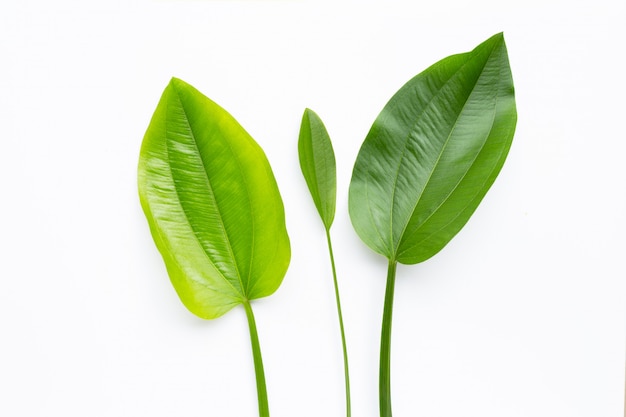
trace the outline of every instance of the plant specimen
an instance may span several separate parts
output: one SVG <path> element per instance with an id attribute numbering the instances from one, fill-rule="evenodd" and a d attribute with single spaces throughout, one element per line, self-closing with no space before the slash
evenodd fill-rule
<path id="1" fill-rule="evenodd" d="M 303 115 L 298 144 L 299 159 L 302 172 L 324 226 L 332 270 L 337 310 L 343 350 L 345 388 L 346 396 L 346 416 L 350 417 L 351 413 L 349 371 L 347 348 L 335 263 L 332 246 L 330 231 L 335 215 L 336 197 L 336 166 L 334 153 L 329 135 L 322 121 L 317 114 L 310 109 L 306 109 Z"/>
<path id="2" fill-rule="evenodd" d="M 390 342 L 394 291 L 397 263 L 414 264 L 425 261 L 440 251 L 464 226 L 494 181 L 504 162 L 511 144 L 517 120 L 513 83 L 504 39 L 501 33 L 488 39 L 470 52 L 451 56 L 436 63 L 409 81 L 394 95 L 383 109 L 366 136 L 355 163 L 349 190 L 349 210 L 352 223 L 359 237 L 372 249 L 388 259 L 388 267 L 381 336 L 379 387 L 381 417 L 391 417 Z"/>
<path id="3" fill-rule="evenodd" d="M 397 264 L 418 264 L 437 254 L 465 225 L 500 172 L 513 139 L 517 118 L 513 84 L 504 37 L 498 33 L 469 52 L 444 58 L 410 80 L 388 101 L 366 136 L 355 163 L 349 190 L 349 216 L 358 235 L 371 249 L 389 259 L 381 335 L 379 387 L 381 417 L 391 417 L 391 328 Z M 282 200 L 270 166 L 261 148 L 229 113 L 188 84 L 174 77 L 165 89 L 146 132 L 140 154 L 138 178 L 140 200 L 157 247 L 163 258 L 171 281 L 185 307 L 203 319 L 215 319 L 241 303 L 248 320 L 255 369 L 260 417 L 270 417 L 259 339 L 250 300 L 271 295 L 280 285 L 290 262 L 290 249 Z M 308 108 L 303 115 L 298 145 L 301 169 L 325 229 L 331 265 L 344 360 L 347 417 L 351 414 L 347 348 L 330 230 L 334 220 L 336 200 L 336 164 L 330 138 L 320 118 Z"/>
<path id="4" fill-rule="evenodd" d="M 251 300 L 270 295 L 280 286 L 290 260 L 290 244 L 286 229 L 283 204 L 272 170 L 262 149 L 229 113 L 184 81 L 173 78 L 165 89 L 145 134 L 141 150 L 138 171 L 139 196 L 154 240 L 164 260 L 170 279 L 182 302 L 194 314 L 205 319 L 215 319 L 240 304 L 244 307 L 248 321 L 255 369 L 260 417 L 269 417 L 269 411 L 262 358 Z"/>

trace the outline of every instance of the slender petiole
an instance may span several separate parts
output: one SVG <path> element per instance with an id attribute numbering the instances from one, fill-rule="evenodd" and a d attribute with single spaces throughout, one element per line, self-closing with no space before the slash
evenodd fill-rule
<path id="1" fill-rule="evenodd" d="M 243 303 L 248 321 L 254 362 L 258 399 L 259 417 L 270 417 L 269 409 L 264 371 L 262 358 L 256 325 L 254 315 L 250 303 L 246 299 Z"/>
<path id="2" fill-rule="evenodd" d="M 381 337 L 380 362 L 379 387 L 380 417 L 392 417 L 391 402 L 390 369 L 390 354 L 391 332 L 393 303 L 395 282 L 396 270 L 397 262 L 389 260 L 385 297 Z"/>
<path id="3" fill-rule="evenodd" d="M 329 228 L 326 228 L 326 234 L 332 269 L 335 293 L 338 316 L 342 342 L 344 364 L 345 382 L 346 408 L 346 413 L 347 417 L 351 417 L 351 408 L 350 389 L 349 372 L 347 346 L 343 321 L 339 290 L 335 264 Z"/>

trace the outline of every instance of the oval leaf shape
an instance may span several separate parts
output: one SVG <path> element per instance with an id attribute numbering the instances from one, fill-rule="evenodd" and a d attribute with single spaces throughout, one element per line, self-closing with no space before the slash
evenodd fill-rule
<path id="1" fill-rule="evenodd" d="M 219 317 L 240 303 L 272 294 L 281 284 L 290 260 L 290 245 L 286 229 L 283 203 L 269 163 L 262 149 L 229 113 L 184 81 L 173 78 L 163 93 L 144 137 L 139 159 L 138 180 L 140 200 L 156 244 L 164 260 L 172 283 L 184 305 L 197 316 L 209 319 Z"/>
<path id="2" fill-rule="evenodd" d="M 331 141 L 327 131 L 322 121 L 314 111 L 306 109 L 303 115 L 299 137 L 298 146 L 299 157 L 301 169 L 317 209 L 327 230 L 331 227 L 334 219 L 336 202 L 336 163 Z"/>
<path id="3" fill-rule="evenodd" d="M 470 52 L 451 56 L 436 63 L 409 81 L 391 99 L 375 121 L 360 150 L 354 168 L 349 193 L 349 209 L 352 223 L 359 236 L 369 247 L 391 260 L 407 264 L 422 262 L 439 252 L 466 223 L 494 181 L 506 158 L 513 136 L 517 118 L 512 77 L 504 38 L 501 33 L 490 38 Z"/>

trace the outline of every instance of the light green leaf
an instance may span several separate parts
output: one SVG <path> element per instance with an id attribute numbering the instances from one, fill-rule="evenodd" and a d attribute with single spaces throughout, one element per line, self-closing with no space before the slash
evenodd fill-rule
<path id="1" fill-rule="evenodd" d="M 336 194 L 336 166 L 334 153 L 329 135 L 322 121 L 317 114 L 310 109 L 306 109 L 303 115 L 299 137 L 298 147 L 300 164 L 302 172 L 314 201 L 316 207 L 326 228 L 330 229 L 335 216 Z"/>
<path id="2" fill-rule="evenodd" d="M 394 95 L 375 121 L 360 150 L 354 168 L 349 193 L 349 207 L 352 223 L 359 236 L 369 247 L 393 261 L 409 264 L 421 262 L 433 256 L 445 246 L 466 223 L 494 181 L 506 158 L 515 131 L 516 113 L 513 83 L 503 34 L 497 34 L 468 53 L 451 56 L 440 61 L 413 78 Z"/>
<path id="3" fill-rule="evenodd" d="M 140 154 L 138 180 L 140 200 L 156 244 L 163 257 L 172 283 L 184 305 L 197 316 L 209 319 L 219 317 L 235 306 L 273 293 L 281 283 L 290 261 L 290 246 L 285 224 L 284 208 L 274 176 L 264 153 L 260 147 L 230 114 L 184 81 L 173 78 L 165 89 L 145 135 Z"/>

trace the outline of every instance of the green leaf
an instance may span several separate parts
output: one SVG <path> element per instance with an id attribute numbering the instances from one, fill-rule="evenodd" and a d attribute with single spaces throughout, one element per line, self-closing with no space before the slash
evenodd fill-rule
<path id="1" fill-rule="evenodd" d="M 336 163 L 331 141 L 326 129 L 318 115 L 310 109 L 306 109 L 303 115 L 300 132 L 298 146 L 300 164 L 302 172 L 321 218 L 325 228 L 334 284 L 337 310 L 343 350 L 346 399 L 346 416 L 351 417 L 351 404 L 347 345 L 344 327 L 338 282 L 330 233 L 330 229 L 334 220 L 336 201 Z"/>
<path id="2" fill-rule="evenodd" d="M 335 216 L 336 194 L 336 166 L 334 153 L 329 135 L 322 121 L 317 114 L 310 109 L 306 109 L 303 115 L 299 137 L 298 147 L 300 164 L 302 172 L 314 201 L 316 207 L 326 228 L 330 229 Z"/>
<path id="3" fill-rule="evenodd" d="M 156 244 L 164 260 L 172 283 L 184 305 L 197 316 L 208 319 L 219 317 L 235 306 L 273 293 L 280 285 L 290 261 L 290 246 L 285 224 L 284 208 L 274 176 L 264 153 L 260 147 L 229 113 L 188 84 L 174 77 L 163 93 L 143 140 L 138 171 L 138 180 L 140 200 Z"/>
<path id="4" fill-rule="evenodd" d="M 349 193 L 349 210 L 353 225 L 359 236 L 370 248 L 395 262 L 414 264 L 430 258 L 443 248 L 466 223 L 494 181 L 506 158 L 513 136 L 517 119 L 512 78 L 503 34 L 497 34 L 468 53 L 451 56 L 440 61 L 413 78 L 394 95 L 376 119 L 361 148 L 354 167 Z"/>

